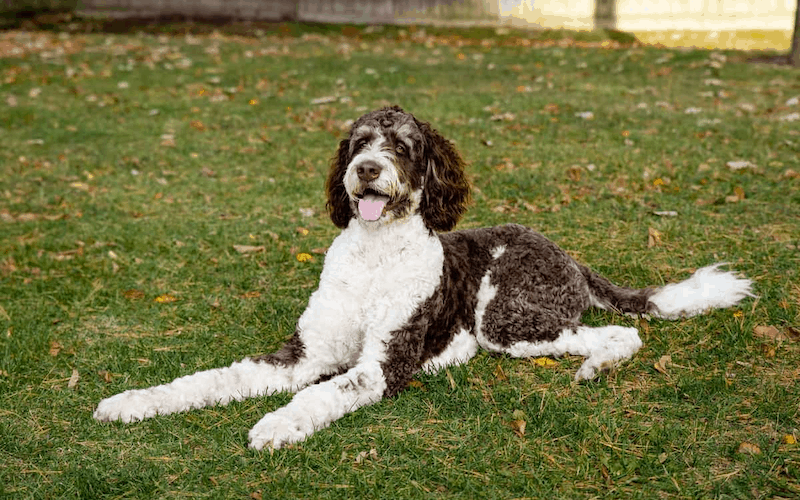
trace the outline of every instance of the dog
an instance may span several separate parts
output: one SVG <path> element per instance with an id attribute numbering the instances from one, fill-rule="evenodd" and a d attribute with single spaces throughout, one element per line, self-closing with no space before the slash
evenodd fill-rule
<path id="1" fill-rule="evenodd" d="M 579 263 L 541 234 L 516 224 L 451 232 L 469 203 L 470 187 L 464 171 L 465 164 L 454 145 L 426 123 L 394 105 L 367 113 L 354 122 L 332 160 L 325 187 L 330 218 L 341 231 L 327 251 L 318 289 L 312 294 L 291 338 L 275 353 L 244 359 L 227 367 L 195 373 L 152 388 L 128 390 L 100 402 L 94 414 L 95 420 L 128 422 L 283 391 L 296 392 L 290 403 L 264 416 L 249 432 L 249 446 L 274 449 L 302 441 L 346 414 L 400 392 L 420 370 L 430 373 L 467 362 L 480 348 L 514 357 L 578 355 L 586 358 L 574 376 L 579 381 L 592 379 L 604 370 L 632 357 L 643 346 L 636 328 L 611 325 L 594 327 L 580 324 L 581 313 L 590 307 L 670 319 L 689 317 L 714 308 L 731 307 L 751 294 L 752 281 L 719 269 L 720 263 L 699 269 L 687 280 L 661 287 L 637 289 L 618 286 Z"/>

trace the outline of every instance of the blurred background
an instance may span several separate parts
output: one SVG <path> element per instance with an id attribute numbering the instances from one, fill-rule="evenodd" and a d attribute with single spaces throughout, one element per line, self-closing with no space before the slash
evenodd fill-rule
<path id="1" fill-rule="evenodd" d="M 179 17 L 188 19 L 209 20 L 322 22 L 326 23 L 484 25 L 503 27 L 578 30 L 609 29 L 632 33 L 643 43 L 677 47 L 723 48 L 749 50 L 788 50 L 791 44 L 798 0 L 0 0 L 0 7 L 5 17 L 24 18 L 59 15 L 107 17 L 122 19 L 137 19 Z"/>

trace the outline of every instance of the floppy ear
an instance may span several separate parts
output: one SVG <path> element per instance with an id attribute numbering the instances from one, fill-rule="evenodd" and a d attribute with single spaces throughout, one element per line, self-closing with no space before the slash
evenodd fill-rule
<path id="1" fill-rule="evenodd" d="M 330 170 L 326 182 L 327 201 L 326 206 L 329 212 L 330 217 L 334 225 L 342 229 L 346 228 L 350 220 L 353 216 L 349 198 L 344 187 L 343 179 L 350 160 L 349 147 L 349 139 L 345 139 L 340 142 L 337 152 L 331 160 Z"/>
<path id="2" fill-rule="evenodd" d="M 437 231 L 448 231 L 454 227 L 465 211 L 470 198 L 470 186 L 464 170 L 465 164 L 452 143 L 443 137 L 426 123 L 422 123 L 419 127 L 425 137 L 425 149 L 423 160 L 426 164 L 426 174 L 420 211 L 427 227 Z"/>

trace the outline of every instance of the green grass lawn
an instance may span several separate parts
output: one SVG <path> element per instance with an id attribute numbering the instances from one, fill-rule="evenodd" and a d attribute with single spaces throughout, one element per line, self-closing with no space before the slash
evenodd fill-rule
<path id="1" fill-rule="evenodd" d="M 800 493 L 800 195 L 800 69 L 748 63 L 749 53 L 620 46 L 595 34 L 462 31 L 288 25 L 247 35 L 134 31 L 128 34 L 0 31 L 0 495 L 16 498 L 796 498 Z M 587 312 L 585 323 L 638 326 L 646 345 L 629 363 L 591 383 L 571 382 L 581 359 L 517 360 L 480 354 L 471 362 L 436 376 L 421 375 L 399 396 L 350 414 L 302 443 L 273 453 L 247 450 L 247 432 L 264 414 L 289 402 L 290 395 L 278 395 L 126 425 L 96 423 L 91 414 L 99 400 L 126 389 L 141 388 L 277 348 L 287 339 L 317 282 L 327 246 L 337 233 L 325 213 L 323 187 L 329 159 L 344 131 L 361 113 L 396 102 L 453 139 L 469 164 L 475 199 L 460 228 L 515 222 L 534 227 L 616 282 L 640 287 L 683 279 L 698 267 L 722 260 L 755 281 L 758 298 L 706 316 L 671 322 Z"/>

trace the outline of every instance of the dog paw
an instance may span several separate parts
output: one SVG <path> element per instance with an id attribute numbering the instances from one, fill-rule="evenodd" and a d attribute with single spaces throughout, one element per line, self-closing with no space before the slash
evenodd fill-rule
<path id="1" fill-rule="evenodd" d="M 615 363 L 611 361 L 595 362 L 597 361 L 590 358 L 585 361 L 575 374 L 575 381 L 580 382 L 586 380 L 593 380 L 599 377 L 603 373 L 608 373 L 615 367 Z"/>
<path id="2" fill-rule="evenodd" d="M 257 450 L 261 450 L 266 446 L 272 449 L 278 449 L 288 444 L 302 441 L 313 431 L 309 432 L 304 431 L 300 423 L 286 416 L 274 412 L 266 415 L 249 431 L 249 447 Z"/>
<path id="3" fill-rule="evenodd" d="M 126 423 L 142 420 L 146 418 L 152 417 L 158 414 L 158 407 L 148 398 L 139 391 L 132 390 L 124 392 L 103 400 L 99 404 L 93 415 L 94 418 L 99 421 L 120 421 Z"/>

